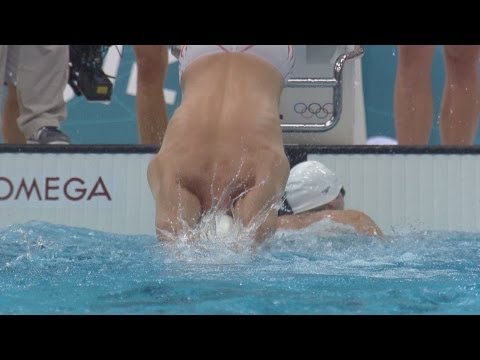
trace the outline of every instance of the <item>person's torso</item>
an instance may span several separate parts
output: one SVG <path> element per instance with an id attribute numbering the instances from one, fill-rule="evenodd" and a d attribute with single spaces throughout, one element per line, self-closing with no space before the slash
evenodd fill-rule
<path id="1" fill-rule="evenodd" d="M 212 193 L 214 197 L 218 197 L 218 189 L 232 187 L 236 189 L 232 194 L 237 194 L 252 181 L 251 177 L 259 163 L 266 161 L 270 154 L 283 152 L 283 138 L 280 124 L 278 104 L 283 86 L 283 80 L 276 70 L 261 60 L 250 56 L 212 56 L 200 59 L 191 65 L 184 74 L 183 81 L 184 93 L 181 105 L 174 114 L 168 127 L 161 150 L 165 158 L 173 159 L 182 179 L 191 187 L 195 187 L 198 193 Z"/>

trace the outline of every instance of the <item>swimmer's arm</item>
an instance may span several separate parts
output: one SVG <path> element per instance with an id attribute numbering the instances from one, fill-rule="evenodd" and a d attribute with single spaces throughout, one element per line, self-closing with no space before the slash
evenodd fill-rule
<path id="1" fill-rule="evenodd" d="M 353 226 L 356 231 L 361 234 L 372 236 L 376 236 L 383 237 L 384 235 L 382 231 L 374 221 L 367 215 L 361 211 L 348 209 L 349 210 L 330 210 L 322 211 L 322 218 L 327 218 L 335 222 L 341 223 L 347 225 Z"/>
<path id="2" fill-rule="evenodd" d="M 299 218 L 295 215 L 282 215 L 277 218 L 277 229 L 300 229 L 304 227 L 301 223 Z"/>
<path id="3" fill-rule="evenodd" d="M 299 215 L 283 215 L 278 217 L 277 224 L 277 228 L 282 229 L 301 229 L 307 227 L 312 224 L 320 221 L 326 218 L 325 211 L 316 211 L 316 212 L 297 214 Z"/>
<path id="4" fill-rule="evenodd" d="M 373 236 L 383 237 L 384 235 L 382 231 L 370 217 L 361 211 L 353 210 L 326 210 L 324 211 L 320 211 L 297 215 L 286 215 L 278 217 L 277 226 L 280 229 L 302 229 L 314 223 L 325 219 L 329 219 L 334 222 L 341 223 L 347 225 L 353 226 L 358 233 Z"/>

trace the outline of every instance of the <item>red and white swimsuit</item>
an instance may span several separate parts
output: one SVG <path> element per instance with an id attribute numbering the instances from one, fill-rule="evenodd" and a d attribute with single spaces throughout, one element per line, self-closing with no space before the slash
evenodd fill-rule
<path id="1" fill-rule="evenodd" d="M 183 72 L 191 63 L 201 57 L 218 53 L 227 52 L 247 53 L 254 55 L 275 67 L 282 75 L 287 80 L 293 69 L 295 57 L 293 45 L 182 45 L 179 56 L 180 76 L 181 78 Z"/>

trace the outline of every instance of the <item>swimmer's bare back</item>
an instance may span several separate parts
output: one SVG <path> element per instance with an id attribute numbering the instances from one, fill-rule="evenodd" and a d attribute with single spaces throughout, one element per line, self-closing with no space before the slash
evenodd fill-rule
<path id="1" fill-rule="evenodd" d="M 252 55 L 225 53 L 203 57 L 197 60 L 186 69 L 182 77 L 182 103 L 174 114 L 167 129 L 161 149 L 150 164 L 148 178 L 156 203 L 156 228 L 175 234 L 187 224 L 191 226 L 198 222 L 203 213 L 214 207 L 224 211 L 232 209 L 233 215 L 241 220 L 245 226 L 249 226 L 252 220 L 261 221 L 254 235 L 259 242 L 276 230 L 276 210 L 271 210 L 274 203 L 279 200 L 288 177 L 289 164 L 284 152 L 283 141 L 278 112 L 280 96 L 283 88 L 283 77 L 274 67 Z"/>

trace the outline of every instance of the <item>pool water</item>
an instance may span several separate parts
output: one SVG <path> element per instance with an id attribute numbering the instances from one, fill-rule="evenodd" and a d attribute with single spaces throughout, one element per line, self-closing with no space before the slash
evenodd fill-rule
<path id="1" fill-rule="evenodd" d="M 127 236 L 38 222 L 31 222 L 0 229 L 0 314 L 480 314 L 480 234 L 447 232 L 411 232 L 398 233 L 383 240 L 360 236 L 347 232 L 337 235 L 326 232 L 321 224 L 300 231 L 281 231 L 256 250 L 244 241 L 224 241 L 207 237 L 196 242 L 180 241 L 174 245 L 161 244 L 152 236 Z"/>

